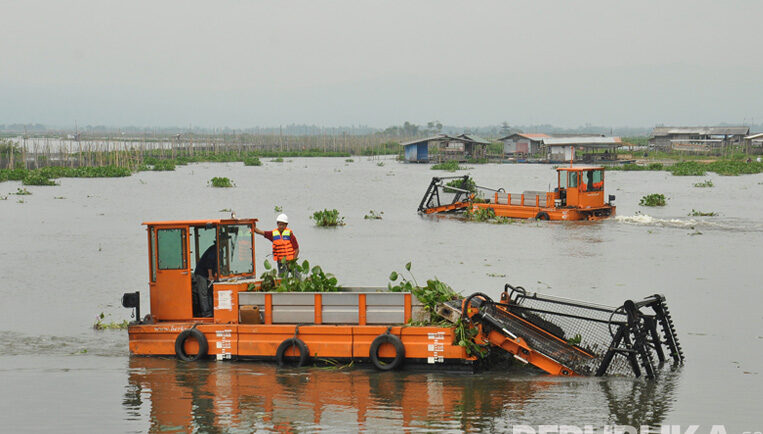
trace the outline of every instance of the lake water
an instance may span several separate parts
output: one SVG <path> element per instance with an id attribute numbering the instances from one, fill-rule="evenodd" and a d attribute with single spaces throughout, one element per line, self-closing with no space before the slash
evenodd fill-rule
<path id="1" fill-rule="evenodd" d="M 181 166 L 174 172 L 144 172 L 122 179 L 61 179 L 58 187 L 27 187 L 32 196 L 10 195 L 0 202 L 0 259 L 3 283 L 0 288 L 0 432 L 250 432 L 254 430 L 307 431 L 506 431 L 519 424 L 588 425 L 700 425 L 699 432 L 709 432 L 712 425 L 723 424 L 728 432 L 762 431 L 760 391 L 763 384 L 763 296 L 760 283 L 763 240 L 763 175 L 678 177 L 662 172 L 607 172 L 606 194 L 616 194 L 617 218 L 599 222 L 561 223 L 532 221 L 500 225 L 419 216 L 415 211 L 432 176 L 443 176 L 426 166 L 354 157 L 355 162 L 324 158 L 265 162 L 263 167 L 210 163 Z M 122 292 L 140 290 L 145 311 L 148 305 L 145 221 L 228 217 L 231 208 L 241 217 L 256 217 L 267 230 L 274 226 L 275 205 L 283 208 L 300 243 L 302 257 L 336 275 L 347 286 L 385 286 L 390 273 L 412 260 L 412 272 L 419 282 L 435 276 L 465 295 L 479 290 L 497 299 L 506 281 L 538 292 L 612 305 L 662 292 L 667 298 L 687 360 L 684 367 L 664 374 L 656 381 L 622 378 L 554 378 L 519 366 L 475 374 L 432 371 L 377 372 L 361 366 L 348 369 L 278 369 L 268 363 L 216 362 L 185 364 L 173 360 L 129 357 L 126 331 L 93 331 L 92 324 L 101 312 L 109 322 L 129 319 L 130 312 L 119 305 Z M 505 188 L 509 192 L 547 189 L 556 177 L 550 165 L 490 165 L 468 169 L 479 185 Z M 309 218 L 314 210 L 338 208 L 348 225 L 334 229 L 316 228 Z M 669 200 L 664 208 L 640 208 L 639 199 L 649 193 L 663 193 Z M 213 176 L 231 177 L 237 187 L 219 190 L 206 186 Z M 255 247 L 260 272 L 271 245 L 260 236 Z M 17 191 L 19 182 L 0 183 L 0 197 Z M 688 217 L 692 210 L 720 213 L 718 217 Z M 371 210 L 384 213 L 382 221 L 362 219 Z M 692 184 L 711 179 L 713 188 L 696 188 Z"/>

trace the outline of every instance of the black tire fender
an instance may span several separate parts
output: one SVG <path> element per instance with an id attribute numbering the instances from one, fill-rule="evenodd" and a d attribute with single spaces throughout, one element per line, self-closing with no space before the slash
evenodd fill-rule
<path id="1" fill-rule="evenodd" d="M 383 371 L 393 370 L 401 366 L 405 358 L 405 348 L 400 338 L 394 335 L 386 333 L 376 337 L 372 342 L 369 352 L 369 357 L 376 369 Z M 379 358 L 379 348 L 384 344 L 391 344 L 395 349 L 395 358 L 390 362 L 385 362 Z"/>
<path id="2" fill-rule="evenodd" d="M 196 328 L 192 328 L 182 331 L 177 337 L 175 343 L 175 353 L 178 358 L 183 361 L 195 361 L 203 358 L 207 356 L 209 345 L 208 347 L 208 342 L 204 334 Z M 194 338 L 198 343 L 199 349 L 198 354 L 190 355 L 185 352 L 184 344 L 189 338 Z"/>
<path id="3" fill-rule="evenodd" d="M 307 345 L 303 341 L 295 337 L 284 340 L 279 346 L 276 352 L 276 360 L 279 367 L 284 366 L 286 357 L 285 354 L 288 349 L 293 346 L 297 348 L 299 352 L 299 359 L 296 366 L 299 367 L 304 366 L 307 362 L 309 358 L 309 353 Z"/>
<path id="4" fill-rule="evenodd" d="M 543 211 L 540 211 L 535 217 L 536 220 L 548 220 L 550 219 L 549 214 Z"/>

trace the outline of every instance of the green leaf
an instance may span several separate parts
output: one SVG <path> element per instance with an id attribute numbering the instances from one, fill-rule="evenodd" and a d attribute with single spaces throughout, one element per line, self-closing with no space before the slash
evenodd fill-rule
<path id="1" fill-rule="evenodd" d="M 410 271 L 411 267 L 411 262 L 408 262 L 405 266 L 406 270 L 409 271 Z"/>
<path id="2" fill-rule="evenodd" d="M 394 271 L 390 274 L 389 279 L 391 281 L 396 281 L 398 278 L 399 277 L 397 272 Z"/>

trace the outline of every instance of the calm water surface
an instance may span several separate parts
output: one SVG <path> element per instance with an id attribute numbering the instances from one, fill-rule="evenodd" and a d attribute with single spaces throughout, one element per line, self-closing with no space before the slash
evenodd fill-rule
<path id="1" fill-rule="evenodd" d="M 728 432 L 762 431 L 760 398 L 763 374 L 763 320 L 760 259 L 763 242 L 763 175 L 676 177 L 660 172 L 608 172 L 606 193 L 617 195 L 618 218 L 596 223 L 529 222 L 501 225 L 467 223 L 451 219 L 419 217 L 415 210 L 434 171 L 424 166 L 355 157 L 355 163 L 337 159 L 293 159 L 283 163 L 265 162 L 264 167 L 244 167 L 241 163 L 189 165 L 172 172 L 144 172 L 125 179 L 62 179 L 59 187 L 27 187 L 33 194 L 0 200 L 0 261 L 3 281 L 0 291 L 0 432 L 249 432 L 253 430 L 336 431 L 505 431 L 518 424 L 628 425 L 699 424 L 706 433 L 712 424 L 724 424 Z M 656 293 L 666 294 L 688 361 L 682 369 L 664 373 L 657 382 L 619 378 L 554 379 L 529 369 L 500 367 L 485 373 L 421 372 L 379 373 L 366 368 L 289 370 L 262 363 L 215 363 L 181 364 L 171 360 L 129 357 L 126 331 L 92 331 L 91 325 L 102 311 L 109 322 L 129 319 L 129 311 L 118 306 L 122 292 L 141 290 L 143 307 L 148 306 L 146 240 L 142 221 L 226 217 L 231 208 L 241 217 L 257 217 L 268 230 L 274 225 L 275 205 L 283 207 L 300 242 L 302 257 L 337 275 L 343 285 L 385 285 L 388 274 L 412 260 L 414 276 L 420 281 L 436 276 L 466 295 L 477 290 L 497 298 L 506 281 L 539 292 L 614 305 Z M 511 192 L 547 189 L 554 178 L 553 168 L 543 165 L 483 165 L 468 170 L 480 185 L 502 187 Z M 314 210 L 336 208 L 347 218 L 345 228 L 316 229 L 308 218 Z M 638 207 L 641 195 L 665 193 L 669 205 L 658 209 Z M 206 185 L 213 176 L 228 176 L 238 187 L 214 190 Z M 270 251 L 269 243 L 258 237 L 258 267 Z M 0 196 L 15 192 L 20 183 L 0 183 Z M 691 210 L 719 212 L 719 217 L 687 217 Z M 384 211 L 383 221 L 363 220 L 369 210 Z M 714 188 L 694 188 L 694 183 L 712 179 Z"/>

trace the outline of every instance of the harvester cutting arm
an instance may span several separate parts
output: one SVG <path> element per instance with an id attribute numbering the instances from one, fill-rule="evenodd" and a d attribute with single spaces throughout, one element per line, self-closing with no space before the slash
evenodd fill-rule
<path id="1" fill-rule="evenodd" d="M 427 214 L 447 212 L 468 208 L 473 194 L 467 190 L 462 188 L 451 186 L 446 187 L 443 183 L 444 180 L 451 180 L 462 179 L 462 187 L 470 180 L 468 175 L 463 176 L 441 177 L 433 177 L 422 199 L 418 208 L 419 212 Z M 451 201 L 447 202 L 444 197 L 441 197 L 441 190 L 446 188 L 455 194 Z"/>

